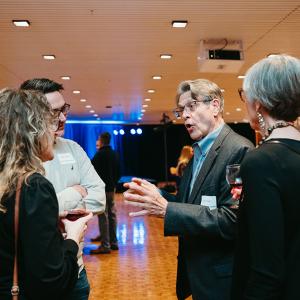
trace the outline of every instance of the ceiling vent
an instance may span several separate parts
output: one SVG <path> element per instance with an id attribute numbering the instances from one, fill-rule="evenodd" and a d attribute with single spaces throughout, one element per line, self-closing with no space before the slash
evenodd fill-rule
<path id="1" fill-rule="evenodd" d="M 242 40 L 213 39 L 207 40 L 200 40 L 200 47 L 197 59 L 198 59 L 198 71 L 206 73 L 238 73 L 244 63 L 244 56 L 242 44 Z"/>

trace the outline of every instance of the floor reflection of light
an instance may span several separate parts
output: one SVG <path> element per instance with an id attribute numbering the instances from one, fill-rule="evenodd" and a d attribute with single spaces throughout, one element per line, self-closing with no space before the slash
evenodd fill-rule
<path id="1" fill-rule="evenodd" d="M 127 233 L 127 229 L 126 224 L 122 224 L 117 227 L 117 238 L 120 244 L 125 245 L 126 245 Z"/>
<path id="2" fill-rule="evenodd" d="M 145 230 L 144 223 L 142 222 L 134 222 L 133 225 L 133 244 L 136 245 L 143 245 L 145 241 Z"/>

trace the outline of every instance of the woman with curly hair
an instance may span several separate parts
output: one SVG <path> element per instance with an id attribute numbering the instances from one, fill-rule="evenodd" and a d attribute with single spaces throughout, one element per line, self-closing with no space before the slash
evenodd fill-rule
<path id="1" fill-rule="evenodd" d="M 12 299 L 11 291 L 13 283 L 14 266 L 18 266 L 18 287 L 14 288 L 15 293 L 19 292 L 19 300 L 50 299 L 65 299 L 68 292 L 75 284 L 78 276 L 77 254 L 79 242 L 86 228 L 86 222 L 91 218 L 91 214 L 73 222 L 63 219 L 66 235 L 64 240 L 59 228 L 58 203 L 54 189 L 50 182 L 44 177 L 44 170 L 42 162 L 53 159 L 53 145 L 58 124 L 58 118 L 53 113 L 45 97 L 41 94 L 33 91 L 15 90 L 6 89 L 0 92 L 0 231 L 0 300 Z M 14 220 L 16 192 L 18 188 L 20 192 L 19 215 L 17 222 Z M 15 244 L 15 223 L 19 223 L 18 230 L 18 238 Z M 17 261 L 14 261 L 16 255 Z"/>

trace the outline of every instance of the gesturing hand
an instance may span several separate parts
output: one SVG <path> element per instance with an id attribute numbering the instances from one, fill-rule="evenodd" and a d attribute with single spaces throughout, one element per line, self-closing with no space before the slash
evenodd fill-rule
<path id="1" fill-rule="evenodd" d="M 168 203 L 166 199 L 162 197 L 158 190 L 156 186 L 145 180 L 137 178 L 133 178 L 132 181 L 124 184 L 124 188 L 125 187 L 129 189 L 125 192 L 123 194 L 125 202 L 130 205 L 141 208 L 141 210 L 137 212 L 130 212 L 129 214 L 130 216 L 153 215 L 159 217 L 164 217 L 166 212 L 167 204 Z"/>

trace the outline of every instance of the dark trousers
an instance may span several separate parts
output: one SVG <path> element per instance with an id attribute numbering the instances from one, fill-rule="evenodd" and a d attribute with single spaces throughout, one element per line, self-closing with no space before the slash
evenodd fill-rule
<path id="1" fill-rule="evenodd" d="M 106 192 L 106 208 L 104 213 L 98 216 L 100 233 L 101 233 L 101 243 L 103 247 L 111 248 L 110 247 L 112 244 L 117 245 L 117 238 L 116 233 L 117 223 L 116 210 L 115 206 L 114 197 L 115 192 L 111 192 Z"/>
<path id="2" fill-rule="evenodd" d="M 69 295 L 66 300 L 88 300 L 90 292 L 90 286 L 87 277 L 86 270 L 84 269 L 80 272 L 79 277 L 74 288 Z"/>

